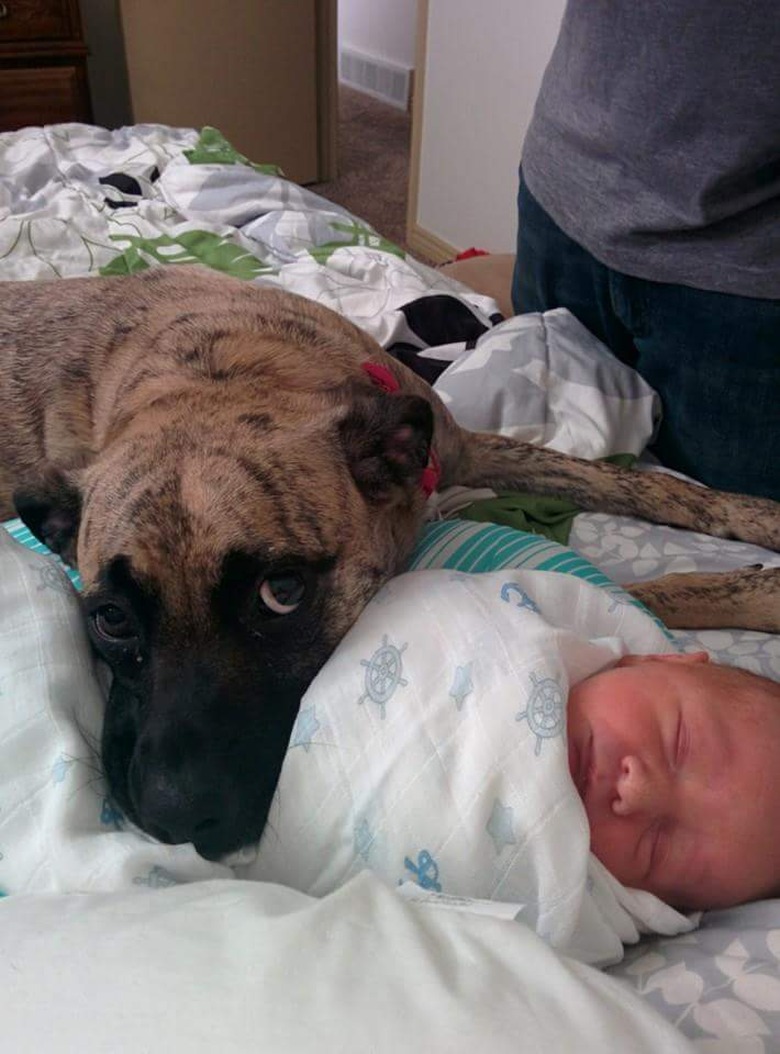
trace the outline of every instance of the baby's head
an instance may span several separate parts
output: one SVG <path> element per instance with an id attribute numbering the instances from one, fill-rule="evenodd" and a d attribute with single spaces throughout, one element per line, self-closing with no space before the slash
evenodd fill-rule
<path id="1" fill-rule="evenodd" d="M 688 655 L 628 656 L 613 667 L 582 681 L 570 690 L 568 709 L 569 767 L 588 816 L 593 854 L 625 885 L 650 891 L 674 906 L 690 909 L 724 907 L 775 894 L 780 890 L 780 684 L 747 672 L 710 663 L 705 652 Z"/>

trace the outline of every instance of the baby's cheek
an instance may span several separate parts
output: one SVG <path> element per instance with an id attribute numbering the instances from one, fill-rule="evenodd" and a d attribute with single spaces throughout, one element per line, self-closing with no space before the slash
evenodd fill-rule
<path id="1" fill-rule="evenodd" d="M 641 879 L 644 872 L 637 858 L 637 837 L 630 824 L 600 811 L 596 816 L 588 813 L 591 851 L 619 882 L 628 886 L 636 886 Z"/>

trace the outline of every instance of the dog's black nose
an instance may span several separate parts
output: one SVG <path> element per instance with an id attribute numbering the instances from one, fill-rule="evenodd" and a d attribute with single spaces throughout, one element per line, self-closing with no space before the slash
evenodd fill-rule
<path id="1" fill-rule="evenodd" d="M 196 766 L 178 767 L 175 772 L 146 761 L 140 778 L 137 766 L 131 766 L 130 781 L 130 793 L 139 826 L 162 841 L 172 844 L 192 842 L 202 857 L 215 859 L 239 847 L 241 841 L 227 795 L 220 792 L 218 782 L 194 770 Z"/>
<path id="2" fill-rule="evenodd" d="M 154 788 L 147 786 L 139 811 L 145 827 L 157 831 L 160 840 L 174 844 L 196 841 L 199 835 L 215 834 L 220 827 L 219 808 L 209 795 L 192 795 L 180 792 L 179 788 L 170 781 L 157 778 Z"/>

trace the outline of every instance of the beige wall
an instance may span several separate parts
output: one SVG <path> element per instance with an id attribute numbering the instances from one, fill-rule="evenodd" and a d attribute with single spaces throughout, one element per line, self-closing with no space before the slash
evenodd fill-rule
<path id="1" fill-rule="evenodd" d="M 410 207 L 410 234 L 412 246 L 433 256 L 438 244 L 446 257 L 448 248 L 461 250 L 475 245 L 495 252 L 514 252 L 516 229 L 515 202 L 519 156 L 541 79 L 556 38 L 566 0 L 485 0 L 477 5 L 471 0 L 427 0 L 426 42 L 421 107 L 415 112 L 416 168 L 412 181 L 416 196 Z"/>

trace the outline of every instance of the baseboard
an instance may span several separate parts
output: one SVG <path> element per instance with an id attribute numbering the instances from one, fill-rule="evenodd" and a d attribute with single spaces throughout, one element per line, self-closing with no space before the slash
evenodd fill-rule
<path id="1" fill-rule="evenodd" d="M 416 223 L 409 223 L 407 227 L 407 244 L 413 255 L 417 253 L 437 263 L 445 263 L 454 259 L 461 250 L 453 246 L 437 236 L 421 227 Z"/>
<path id="2" fill-rule="evenodd" d="M 409 107 L 411 95 L 411 69 L 352 48 L 341 47 L 339 57 L 339 80 L 346 85 L 370 95 L 404 111 Z"/>

